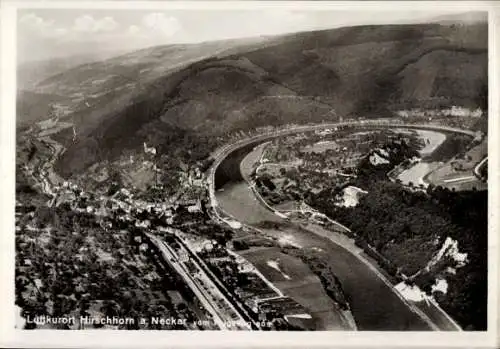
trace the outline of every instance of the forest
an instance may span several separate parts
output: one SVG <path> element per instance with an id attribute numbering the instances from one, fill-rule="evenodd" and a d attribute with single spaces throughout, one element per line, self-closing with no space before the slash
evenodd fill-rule
<path id="1" fill-rule="evenodd" d="M 446 294 L 435 292 L 433 294 L 443 308 L 466 330 L 485 330 L 487 326 L 487 201 L 488 196 L 486 191 L 472 191 L 456 192 L 440 187 L 429 186 L 426 191 L 412 191 L 387 180 L 384 175 L 388 168 L 378 169 L 362 161 L 358 178 L 352 180 L 351 184 L 368 191 L 355 207 L 341 207 L 334 205 L 331 199 L 336 193 L 335 188 L 326 189 L 317 194 L 309 195 L 308 204 L 348 227 L 352 232 L 357 244 L 379 263 L 390 275 L 401 279 L 407 277 L 422 289 L 430 293 L 436 277 L 444 275 L 443 268 L 432 268 L 427 272 L 423 270 L 448 237 L 458 242 L 458 247 L 461 253 L 467 253 L 467 263 L 446 276 L 449 287 Z"/>

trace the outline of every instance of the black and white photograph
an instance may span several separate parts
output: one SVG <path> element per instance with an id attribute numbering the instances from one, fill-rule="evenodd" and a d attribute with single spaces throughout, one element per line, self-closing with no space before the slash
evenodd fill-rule
<path id="1" fill-rule="evenodd" d="M 142 333 L 210 331 L 253 332 L 330 332 L 409 332 L 485 333 L 494 329 L 489 292 L 497 292 L 491 278 L 492 246 L 489 242 L 491 178 L 488 174 L 488 144 L 492 137 L 491 81 L 491 13 L 488 8 L 400 6 L 371 7 L 299 6 L 290 3 L 242 5 L 173 2 L 175 6 L 121 6 L 130 2 L 111 1 L 105 6 L 59 6 L 23 5 L 15 9 L 15 52 L 8 53 L 14 63 L 12 141 L 12 210 L 6 208 L 14 224 L 2 232 L 12 237 L 13 328 L 17 333 L 38 332 L 39 336 L 57 330 L 91 333 L 138 331 Z"/>

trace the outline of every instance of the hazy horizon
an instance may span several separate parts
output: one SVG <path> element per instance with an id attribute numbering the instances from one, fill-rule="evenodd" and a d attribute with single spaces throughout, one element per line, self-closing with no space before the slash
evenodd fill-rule
<path id="1" fill-rule="evenodd" d="M 89 54 L 102 55 L 136 50 L 153 46 L 175 44 L 189 44 L 210 41 L 277 35 L 305 31 L 328 29 L 350 26 L 374 24 L 373 25 L 434 22 L 442 17 L 459 15 L 466 20 L 469 14 L 469 20 L 475 21 L 484 17 L 482 12 L 465 13 L 456 9 L 455 11 L 439 12 L 433 9 L 425 11 L 384 11 L 382 16 L 374 16 L 374 11 L 334 10 L 291 10 L 283 8 L 239 10 L 104 10 L 82 9 L 23 9 L 18 12 L 18 62 L 20 63 Z"/>

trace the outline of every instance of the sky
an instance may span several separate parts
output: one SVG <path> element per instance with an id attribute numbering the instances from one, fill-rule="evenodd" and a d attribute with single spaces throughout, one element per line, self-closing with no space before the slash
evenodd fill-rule
<path id="1" fill-rule="evenodd" d="M 18 51 L 18 61 L 22 62 L 89 53 L 129 51 L 151 46 L 179 43 L 191 43 L 232 38 L 261 36 L 362 24 L 382 24 L 416 22 L 425 22 L 437 17 L 441 13 L 416 11 L 396 11 L 377 13 L 366 11 L 345 10 L 341 11 L 329 10 L 301 11 L 282 8 L 273 9 L 183 10 L 134 10 L 124 9 L 120 10 L 100 9 L 19 9 L 17 19 Z"/>

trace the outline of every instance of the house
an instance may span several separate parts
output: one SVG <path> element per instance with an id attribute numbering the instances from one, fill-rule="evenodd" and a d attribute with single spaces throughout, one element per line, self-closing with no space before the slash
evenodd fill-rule
<path id="1" fill-rule="evenodd" d="M 188 212 L 191 213 L 201 212 L 201 208 L 200 205 L 196 204 L 198 205 L 193 205 L 188 207 Z"/>
<path id="2" fill-rule="evenodd" d="M 34 283 L 38 290 L 39 289 L 44 286 L 43 285 L 42 281 L 38 278 L 34 280 Z"/>

